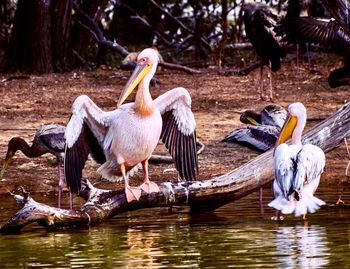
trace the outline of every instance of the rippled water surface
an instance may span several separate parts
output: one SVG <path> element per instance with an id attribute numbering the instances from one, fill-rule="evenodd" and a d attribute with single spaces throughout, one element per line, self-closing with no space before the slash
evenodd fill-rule
<path id="1" fill-rule="evenodd" d="M 314 214 L 308 215 L 307 222 L 291 216 L 281 222 L 271 221 L 274 211 L 265 207 L 271 197 L 270 191 L 267 187 L 264 191 L 264 212 L 261 216 L 258 201 L 258 194 L 254 193 L 236 202 L 227 205 L 209 214 L 190 214 L 182 211 L 170 213 L 167 209 L 148 209 L 122 214 L 106 222 L 84 229 L 69 229 L 50 232 L 36 225 L 26 227 L 20 234 L 0 234 L 0 259 L 2 268 L 41 267 L 45 268 L 49 267 L 137 268 L 298 268 L 350 268 L 350 210 L 346 207 L 326 207 Z M 316 194 L 329 203 L 335 203 L 340 188 L 322 187 Z M 2 203 L 0 219 L 3 222 L 20 208 L 8 199 L 0 199 L 7 201 L 9 205 Z"/>

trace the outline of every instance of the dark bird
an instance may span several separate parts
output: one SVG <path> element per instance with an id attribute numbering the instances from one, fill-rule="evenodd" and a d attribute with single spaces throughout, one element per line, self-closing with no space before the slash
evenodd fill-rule
<path id="1" fill-rule="evenodd" d="M 243 7 L 244 14 L 243 17 L 246 35 L 261 60 L 260 70 L 259 93 L 262 100 L 268 99 L 273 100 L 273 93 L 272 84 L 271 71 L 276 72 L 281 68 L 281 58 L 285 56 L 285 53 L 283 49 L 280 45 L 278 39 L 273 31 L 279 18 L 270 7 L 262 3 L 246 3 Z M 270 94 L 266 99 L 263 93 L 263 70 L 265 65 L 269 67 L 270 87 Z"/>
<path id="2" fill-rule="evenodd" d="M 286 15 L 282 19 L 278 21 L 277 26 L 274 30 L 277 36 L 281 36 L 281 34 L 278 29 L 278 25 L 283 24 L 289 24 L 295 21 L 297 18 L 311 15 L 311 9 L 313 8 L 315 0 L 288 0 L 287 9 Z M 295 40 L 294 46 L 295 44 L 296 46 L 296 53 L 297 65 L 299 65 L 299 52 L 300 50 L 305 51 L 306 49 L 308 58 L 309 66 L 310 68 L 311 62 L 310 64 L 309 44 L 301 41 L 302 40 Z"/>
<path id="3" fill-rule="evenodd" d="M 79 193 L 81 186 L 82 170 L 89 154 L 101 165 L 98 171 L 103 177 L 111 181 L 116 181 L 121 175 L 125 183 L 125 190 L 127 201 L 139 200 L 141 193 L 141 189 L 148 193 L 160 191 L 158 185 L 148 179 L 148 161 L 160 138 L 164 142 L 174 160 L 176 168 L 181 178 L 187 180 L 195 180 L 198 172 L 198 165 L 196 145 L 195 119 L 191 109 L 191 98 L 187 90 L 181 87 L 175 88 L 161 95 L 153 101 L 149 88 L 150 82 L 154 75 L 159 61 L 158 52 L 154 49 L 149 48 L 144 50 L 138 55 L 135 69 L 122 92 L 115 110 L 108 112 L 103 111 L 86 95 L 79 96 L 74 102 L 72 108 L 72 115 L 66 129 L 65 136 L 67 144 L 65 155 L 65 173 L 67 184 L 71 192 Z M 128 173 L 142 163 L 144 174 L 144 183 L 138 187 L 133 187 L 129 185 Z M 123 104 L 126 99 L 138 85 L 135 102 Z"/>
<path id="4" fill-rule="evenodd" d="M 34 158 L 42 156 L 43 154 L 50 153 L 57 157 L 58 175 L 58 206 L 60 209 L 61 201 L 61 196 L 63 184 L 61 169 L 62 163 L 63 157 L 64 159 L 65 141 L 64 134 L 65 130 L 65 126 L 57 124 L 47 124 L 42 126 L 37 129 L 31 146 L 23 139 L 19 137 L 14 137 L 9 141 L 7 153 L 5 158 L 3 161 L 2 169 L 0 173 L 0 179 L 2 178 L 4 173 L 16 152 L 19 150 L 23 152 L 24 155 L 30 158 Z M 71 206 L 72 208 L 72 200 L 70 200 Z"/>
<path id="5" fill-rule="evenodd" d="M 350 30 L 349 26 L 350 20 L 350 1 L 346 0 L 325 0 L 323 3 L 326 10 L 330 14 L 331 18 L 300 17 L 290 21 L 279 24 L 276 28 L 278 32 L 282 32 L 282 40 L 289 43 L 301 42 L 305 42 L 317 44 L 323 47 L 329 51 L 341 55 L 344 61 L 344 66 L 331 72 L 328 78 L 329 85 L 332 87 L 337 87 L 343 85 L 348 85 L 350 82 Z"/>
<path id="6" fill-rule="evenodd" d="M 240 122 L 252 125 L 244 128 L 239 128 L 233 131 L 226 136 L 221 142 L 231 142 L 246 146 L 252 149 L 264 152 L 274 147 L 283 125 L 287 115 L 287 111 L 282 107 L 278 105 L 273 104 L 267 106 L 263 108 L 260 114 L 256 112 L 251 110 L 247 110 L 242 113 L 240 117 Z"/>

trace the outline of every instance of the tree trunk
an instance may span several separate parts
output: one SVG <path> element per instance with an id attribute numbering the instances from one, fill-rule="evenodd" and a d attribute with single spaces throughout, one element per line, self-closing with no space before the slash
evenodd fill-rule
<path id="1" fill-rule="evenodd" d="M 4 71 L 15 71 L 17 70 L 28 73 L 47 73 L 52 71 L 52 67 L 51 36 L 50 32 L 51 28 L 50 17 L 50 0 L 33 1 L 19 0 L 17 4 L 17 9 L 15 15 L 13 28 L 8 48 L 6 51 L 3 66 Z"/>
<path id="2" fill-rule="evenodd" d="M 202 181 L 173 183 L 167 181 L 159 185 L 160 192 L 147 194 L 143 191 L 140 201 L 127 202 L 124 191 L 110 191 L 94 188 L 87 180 L 83 185 L 81 195 L 86 201 L 85 205 L 79 210 L 65 210 L 52 207 L 34 201 L 27 193 L 25 196 L 15 195 L 17 202 L 24 204 L 23 208 L 19 211 L 0 228 L 2 232 L 19 230 L 30 223 L 35 222 L 49 228 L 53 228 L 76 225 L 86 225 L 106 219 L 124 211 L 150 207 L 169 207 L 175 205 L 188 205 L 192 211 L 210 211 L 247 195 L 273 180 L 273 150 L 270 150 L 238 168 L 226 174 L 215 178 Z M 309 130 L 303 137 L 303 143 L 311 143 L 320 147 L 327 152 L 337 147 L 345 138 L 350 136 L 350 103 L 347 103 L 335 113 Z"/>
<path id="3" fill-rule="evenodd" d="M 71 44 L 72 5 L 72 0 L 52 0 L 51 9 L 51 22 L 52 52 L 52 62 L 53 68 L 55 72 L 60 72 L 72 69 L 73 63 L 73 54 Z"/>
<path id="4" fill-rule="evenodd" d="M 14 20 L 14 24 L 10 40 L 9 45 L 5 53 L 4 61 L 2 66 L 4 71 L 12 72 L 16 70 L 27 73 L 48 73 L 53 71 L 60 72 L 70 70 L 73 65 L 73 53 L 71 45 L 72 0 L 40 0 L 36 1 L 20 0 L 18 2 Z"/>

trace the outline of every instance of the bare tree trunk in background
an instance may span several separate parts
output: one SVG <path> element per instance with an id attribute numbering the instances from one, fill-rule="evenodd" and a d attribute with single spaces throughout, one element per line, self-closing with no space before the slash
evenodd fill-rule
<path id="1" fill-rule="evenodd" d="M 73 65 L 73 55 L 71 43 L 71 36 L 72 14 L 72 0 L 51 0 L 51 22 L 52 52 L 52 63 L 54 71 L 59 72 L 71 69 Z"/>
<path id="2" fill-rule="evenodd" d="M 17 9 L 15 14 L 14 23 L 9 45 L 5 53 L 4 61 L 2 66 L 4 71 L 19 71 L 27 73 L 48 73 L 54 71 L 62 72 L 71 69 L 73 65 L 73 54 L 71 44 L 72 4 L 72 0 L 39 0 L 35 1 L 19 0 L 17 4 Z"/>
<path id="3" fill-rule="evenodd" d="M 3 71 L 14 71 L 18 70 L 23 72 L 32 73 L 47 73 L 52 71 L 51 33 L 50 12 L 50 0 L 32 1 L 22 0 L 18 0 L 10 42 L 5 54 L 3 65 Z"/>

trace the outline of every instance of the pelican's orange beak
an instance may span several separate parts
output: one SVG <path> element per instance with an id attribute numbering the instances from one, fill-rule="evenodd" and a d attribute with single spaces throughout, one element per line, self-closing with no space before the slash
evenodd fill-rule
<path id="1" fill-rule="evenodd" d="M 119 98 L 117 106 L 119 107 L 119 106 L 123 104 L 123 103 L 136 87 L 145 76 L 151 69 L 152 65 L 150 64 L 137 64 L 131 76 L 127 82 Z"/>
<path id="2" fill-rule="evenodd" d="M 295 116 L 291 116 L 289 113 L 283 126 L 278 139 L 276 143 L 276 146 L 283 143 L 289 139 L 292 135 L 297 123 L 297 117 Z"/>

